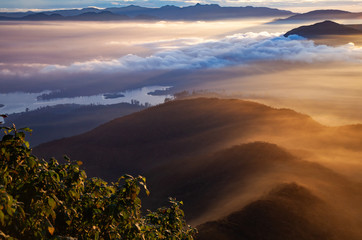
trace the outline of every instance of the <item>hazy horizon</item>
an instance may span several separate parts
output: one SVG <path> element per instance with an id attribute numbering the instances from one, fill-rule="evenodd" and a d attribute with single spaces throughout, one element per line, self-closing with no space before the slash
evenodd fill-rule
<path id="1" fill-rule="evenodd" d="M 75 186 L 86 189 L 94 187 L 79 178 L 78 166 L 85 170 L 89 178 L 98 177 L 108 181 L 119 180 L 111 186 L 119 186 L 123 174 L 144 175 L 152 194 L 142 202 L 144 209 L 157 209 L 169 195 L 183 201 L 187 223 L 198 227 L 200 235 L 195 240 L 259 239 L 264 237 L 279 240 L 361 239 L 362 159 L 362 14 L 326 12 L 306 16 L 306 21 L 276 21 L 275 17 L 262 17 L 221 20 L 214 19 L 228 17 L 230 12 L 214 11 L 199 17 L 198 7 L 192 8 L 187 21 L 136 20 L 145 16 L 125 21 L 86 21 L 91 16 L 105 20 L 112 18 L 112 14 L 86 14 L 77 19 L 85 21 L 63 21 L 73 19 L 53 16 L 53 21 L 36 21 L 48 17 L 41 14 L 11 22 L 4 16 L 0 22 L 0 120 L 4 135 L 14 133 L 14 138 L 5 135 L 2 142 L 3 167 L 15 159 L 14 177 L 28 163 L 31 170 L 37 168 L 33 155 L 46 160 L 52 157 L 66 161 L 66 169 L 71 169 L 71 175 L 67 175 L 54 161 L 45 165 L 56 169 L 46 178 L 38 180 L 36 175 L 28 178 L 35 183 L 48 185 L 57 182 L 71 186 L 69 198 L 81 203 L 91 195 L 76 191 Z M 109 199 L 117 199 L 120 209 L 128 209 L 128 201 L 137 203 L 137 179 L 127 178 L 126 184 L 129 188 L 125 191 L 107 189 L 101 181 L 93 182 L 101 194 L 109 192 L 107 205 L 82 205 L 84 212 L 74 211 L 78 218 L 70 218 L 71 208 L 62 208 L 63 192 L 51 191 L 51 196 L 42 195 L 40 201 L 30 201 L 39 207 L 47 207 L 55 213 L 44 215 L 48 235 L 61 236 L 64 226 L 72 228 L 75 223 L 86 222 L 90 224 L 84 232 L 108 239 L 108 229 L 125 228 L 112 222 L 123 221 L 132 215 L 120 215 Z M 330 1 L 269 2 L 258 0 L 258 5 L 307 7 L 354 5 L 357 12 L 360 1 Z M 172 212 L 159 209 L 160 219 L 155 215 L 147 215 L 162 228 L 160 222 L 183 216 L 178 206 Z M 25 134 L 15 131 L 15 124 L 18 128 L 27 127 L 34 130 L 30 137 L 30 145 L 23 141 Z M 254 9 L 257 15 L 272 13 L 267 16 L 286 16 L 284 11 Z M 50 0 L 31 1 L 32 6 L 61 7 Z M 152 228 L 140 228 L 132 223 L 124 231 L 135 228 L 141 235 Z M 98 228 L 93 223 L 94 219 L 106 219 L 107 227 Z M 73 1 L 69 6 L 80 4 L 98 5 L 98 0 L 88 1 Z M 143 1 L 150 4 L 181 3 L 178 1 Z M 231 1 L 202 1 L 206 3 L 242 4 Z M 0 221 L 1 235 L 8 235 L 6 221 L 4 226 Z M 78 162 L 73 172 L 67 157 Z M 75 228 L 66 237 L 84 234 Z M 214 21 L 191 21 L 210 17 Z M 170 231 L 177 238 L 185 238 L 176 232 Z M 23 3 L 26 7 L 28 2 L 17 0 L 12 3 Z M 75 184 L 68 182 L 68 178 L 77 179 Z M 127 201 L 119 200 L 119 196 L 127 196 Z M 120 6 L 121 1 L 114 1 L 113 6 Z M 19 188 L 12 187 L 17 197 Z M 109 221 L 98 213 L 103 211 Z M 17 183 L 25 186 L 20 177 Z M 10 3 L 3 0 L 1 7 Z M 5 179 L 9 185 L 15 181 Z M 331 17 L 335 23 L 325 20 Z M 22 206 L 14 201 L 14 207 Z M 25 213 L 21 217 L 28 221 Z"/>
<path id="2" fill-rule="evenodd" d="M 196 3 L 205 4 L 217 4 L 224 7 L 243 7 L 248 6 L 277 8 L 283 10 L 287 10 L 299 13 L 303 13 L 315 10 L 326 9 L 335 9 L 356 12 L 362 12 L 362 2 L 358 0 L 340 1 L 333 1 L 323 0 L 311 1 L 307 0 L 297 1 L 292 0 L 284 1 L 269 1 L 261 0 L 239 1 L 209 0 L 202 0 L 198 1 L 190 0 L 186 1 L 176 0 L 153 0 L 149 1 L 139 0 L 122 0 L 106 1 L 96 0 L 78 1 L 70 0 L 59 2 L 49 0 L 43 1 L 38 0 L 29 2 L 20 0 L 4 0 L 0 5 L 0 11 L 39 11 L 64 9 L 81 8 L 93 7 L 100 8 L 119 7 L 123 7 L 131 5 L 135 5 L 145 7 L 159 7 L 167 5 L 173 5 L 181 7 L 195 5 Z"/>

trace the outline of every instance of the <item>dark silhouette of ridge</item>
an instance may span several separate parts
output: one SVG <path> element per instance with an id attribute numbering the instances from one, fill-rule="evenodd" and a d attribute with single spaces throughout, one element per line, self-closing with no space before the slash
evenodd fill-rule
<path id="1" fill-rule="evenodd" d="M 316 122 L 308 116 L 286 109 L 276 109 L 260 104 L 247 101 L 231 99 L 198 98 L 173 101 L 138 112 L 109 122 L 81 135 L 58 140 L 40 145 L 34 149 L 35 153 L 46 158 L 55 157 L 60 160 L 65 153 L 73 159 L 82 160 L 90 176 L 98 176 L 110 180 L 114 180 L 124 173 L 142 174 L 164 163 L 187 157 L 213 152 L 239 144 L 251 141 L 265 141 L 277 143 L 281 142 L 285 146 L 291 146 L 295 143 L 297 147 L 310 148 L 320 147 L 324 149 L 333 148 L 339 148 L 359 151 L 362 147 L 361 141 L 356 141 L 361 131 L 349 131 L 350 138 L 343 137 L 347 134 L 345 129 L 326 127 Z"/>
<path id="2" fill-rule="evenodd" d="M 124 15 L 115 14 L 109 11 L 98 11 L 96 12 L 88 12 L 82 13 L 78 15 L 72 16 L 63 16 L 57 13 L 38 13 L 32 14 L 22 17 L 19 19 L 12 19 L 15 20 L 40 21 L 50 21 L 55 20 L 59 21 L 63 20 L 86 21 L 102 21 L 123 20 L 127 20 L 131 19 L 128 16 Z"/>
<path id="3" fill-rule="evenodd" d="M 130 6 L 122 7 L 113 7 L 105 9 L 105 10 L 110 11 L 115 14 L 124 14 L 129 16 L 132 17 L 142 14 L 147 14 L 146 12 L 150 11 L 150 8 L 137 6 L 135 5 L 128 5 Z"/>
<path id="4" fill-rule="evenodd" d="M 230 142 L 240 139 L 235 143 L 240 143 L 259 133 L 278 136 L 284 132 L 299 132 L 302 126 L 316 132 L 324 128 L 309 117 L 287 109 L 275 109 L 256 103 L 241 100 L 200 98 L 170 102 L 133 114 L 112 121 L 84 134 L 66 139 L 59 140 L 35 147 L 35 152 L 45 157 L 50 157 L 54 156 L 60 160 L 65 153 L 73 159 L 84 159 L 84 165 L 90 176 L 98 176 L 114 180 L 124 173 L 132 173 L 141 174 L 158 165 L 173 159 L 217 150 L 230 146 Z"/>
<path id="5" fill-rule="evenodd" d="M 27 126 L 37 133 L 27 137 L 32 147 L 52 140 L 71 136 L 83 133 L 111 120 L 135 112 L 140 111 L 146 107 L 124 103 L 119 104 L 109 105 L 92 105 L 88 106 L 72 104 L 60 105 L 49 107 L 45 107 L 37 110 L 9 115 L 5 124 L 7 127 L 14 123 L 17 126 Z"/>
<path id="6" fill-rule="evenodd" d="M 15 18 L 10 17 L 0 16 L 0 21 L 10 21 L 14 19 Z"/>
<path id="7" fill-rule="evenodd" d="M 152 194 L 151 198 L 146 200 L 145 206 L 152 208 L 156 206 L 169 196 L 173 196 L 185 202 L 184 208 L 188 213 L 187 217 L 191 219 L 199 217 L 208 210 L 208 208 L 228 195 L 227 193 L 232 185 L 236 187 L 246 185 L 250 178 L 258 176 L 262 177 L 270 172 L 275 170 L 276 165 L 287 165 L 297 163 L 297 158 L 274 144 L 263 142 L 254 142 L 235 146 L 216 152 L 197 157 L 192 157 L 166 163 L 161 166 L 155 168 L 145 174 L 148 180 L 148 185 L 152 190 Z M 172 178 L 167 174 L 159 174 L 162 173 L 172 173 Z"/>
<path id="8" fill-rule="evenodd" d="M 123 20 L 130 20 L 130 17 L 129 17 L 125 15 L 115 14 L 109 11 L 103 11 L 99 12 L 89 12 L 83 13 L 79 15 L 68 17 L 67 16 L 66 20 L 88 21 L 104 21 Z"/>
<path id="9" fill-rule="evenodd" d="M 62 20 L 65 18 L 62 15 L 58 14 L 50 14 L 50 15 L 43 13 L 34 13 L 36 14 L 31 14 L 20 18 L 21 20 L 34 21 L 40 21 L 57 20 Z"/>
<path id="10" fill-rule="evenodd" d="M 282 184 L 272 191 L 265 197 L 255 201 L 246 206 L 241 210 L 237 211 L 222 219 L 215 221 L 206 223 L 198 226 L 199 231 L 198 240 L 257 240 L 261 239 L 276 240 L 280 240 L 291 239 L 295 240 L 346 239 L 358 239 L 354 236 L 346 233 L 338 227 L 338 222 L 332 214 L 333 210 L 328 207 L 324 201 L 314 195 L 311 191 L 306 188 L 294 183 Z"/>
<path id="11" fill-rule="evenodd" d="M 362 17 L 362 13 L 354 13 L 346 11 L 338 10 L 317 10 L 309 12 L 300 14 L 296 14 L 287 18 L 283 19 L 279 19 L 273 22 L 277 23 L 280 22 L 280 23 L 287 22 L 293 22 L 314 21 L 320 21 L 328 19 L 330 20 L 347 19 L 359 19 Z"/>
<path id="12" fill-rule="evenodd" d="M 214 217 L 217 215 L 222 216 L 227 213 L 243 208 L 242 198 L 251 192 L 257 196 L 261 195 L 271 187 L 286 181 L 291 181 L 312 186 L 317 189 L 323 187 L 330 197 L 337 195 L 344 191 L 346 196 L 357 196 L 362 199 L 361 186 L 350 181 L 344 177 L 316 163 L 304 161 L 294 156 L 284 149 L 274 144 L 263 142 L 253 142 L 232 147 L 204 155 L 171 161 L 153 169 L 145 174 L 148 180 L 148 185 L 152 192 L 152 196 L 145 201 L 144 205 L 151 209 L 160 204 L 167 204 L 163 200 L 169 196 L 173 196 L 184 201 L 184 208 L 187 213 L 187 218 L 199 222 L 207 219 L 208 214 Z M 233 202 L 233 205 L 225 206 L 226 202 Z M 239 203 L 234 200 L 239 198 Z M 215 210 L 215 214 L 209 213 Z"/>
<path id="13" fill-rule="evenodd" d="M 307 26 L 303 26 L 293 29 L 292 30 L 287 32 L 284 36 L 287 37 L 291 35 L 298 35 L 306 38 L 327 35 L 345 35 L 362 34 L 362 31 L 340 24 L 328 20 L 326 21 Z"/>
<path id="14" fill-rule="evenodd" d="M 10 13 L 0 13 L 0 16 L 7 18 L 1 20 L 75 20 L 98 20 L 99 19 L 103 21 L 108 20 L 156 20 L 208 20 L 227 19 L 238 18 L 261 17 L 283 17 L 293 15 L 293 13 L 289 11 L 262 7 L 222 7 L 216 4 L 205 4 L 207 5 L 197 4 L 193 6 L 181 7 L 171 6 L 169 5 L 158 8 L 149 8 L 132 5 L 125 7 L 115 8 L 115 7 L 103 9 L 91 8 L 64 10 L 49 11 L 37 13 L 20 13 L 16 14 Z M 56 19 L 51 17 L 52 14 L 58 14 L 64 17 L 63 19 Z M 106 13 L 107 12 L 113 13 L 113 15 Z"/>
<path id="15" fill-rule="evenodd" d="M 10 19 L 19 18 L 32 14 L 36 13 L 32 11 L 28 11 L 26 12 L 0 12 L 0 16 L 2 17 L 6 17 Z M 46 13 L 45 11 L 44 13 Z"/>
<path id="16" fill-rule="evenodd" d="M 65 17 L 74 16 L 79 15 L 85 13 L 99 13 L 105 10 L 96 8 L 91 7 L 87 7 L 89 8 L 77 9 L 59 10 L 51 11 L 47 11 L 43 13 L 50 14 L 54 13 L 59 14 Z"/>
<path id="17" fill-rule="evenodd" d="M 194 225 L 199 225 L 200 234 L 198 239 L 231 239 L 254 240 L 266 239 L 277 240 L 287 239 L 304 240 L 324 239 L 333 240 L 345 239 L 356 240 L 361 239 L 362 210 L 360 206 L 362 199 L 362 185 L 315 162 L 306 161 L 296 155 L 297 149 L 313 151 L 313 147 L 341 151 L 347 149 L 360 152 L 362 148 L 360 139 L 362 128 L 358 126 L 336 128 L 323 126 L 307 116 L 287 109 L 276 109 L 257 103 L 233 99 L 195 98 L 168 102 L 112 121 L 84 134 L 43 144 L 34 149 L 34 155 L 47 158 L 54 156 L 60 159 L 64 153 L 74 160 L 81 160 L 89 177 L 96 176 L 115 181 L 124 173 L 139 174 L 146 176 L 151 195 L 143 201 L 143 206 L 151 210 L 163 204 L 169 195 L 185 202 L 184 208 L 187 219 Z"/>

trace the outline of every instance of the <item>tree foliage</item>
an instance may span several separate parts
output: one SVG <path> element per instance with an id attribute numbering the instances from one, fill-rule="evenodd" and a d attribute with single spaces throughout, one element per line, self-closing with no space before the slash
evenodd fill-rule
<path id="1" fill-rule="evenodd" d="M 170 207 L 160 208 L 154 212 L 149 211 L 145 214 L 141 214 L 141 201 L 138 195 L 142 189 L 149 194 L 146 184 L 146 180 L 143 176 L 133 177 L 125 174 L 116 183 L 108 183 L 98 178 L 87 178 L 85 171 L 80 169 L 81 161 L 73 162 L 66 158 L 66 163 L 60 164 L 55 158 L 48 161 L 40 159 L 33 155 L 28 143 L 25 139 L 25 132 L 32 132 L 26 128 L 18 130 L 14 127 L 0 127 L 3 136 L 0 145 L 0 239 L 7 239 L 157 239 L 170 239 L 175 240 L 184 239 L 192 240 L 197 230 L 186 225 L 183 212 L 180 207 L 183 203 L 170 198 Z"/>

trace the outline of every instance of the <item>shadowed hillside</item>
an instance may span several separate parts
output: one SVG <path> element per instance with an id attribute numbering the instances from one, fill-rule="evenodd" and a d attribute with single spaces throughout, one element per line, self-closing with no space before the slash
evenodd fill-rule
<path id="1" fill-rule="evenodd" d="M 351 27 L 336 23 L 332 21 L 326 21 L 322 22 L 307 26 L 302 26 L 287 32 L 284 36 L 287 37 L 291 35 L 297 35 L 308 38 L 312 37 L 316 37 L 326 35 L 353 35 L 362 34 L 362 31 L 355 29 Z"/>
<path id="2" fill-rule="evenodd" d="M 274 240 L 289 239 L 361 239 L 362 209 L 359 205 L 362 201 L 362 179 L 358 175 L 362 170 L 360 159 L 362 146 L 361 137 L 362 129 L 360 125 L 337 127 L 326 127 L 316 122 L 308 116 L 285 109 L 276 109 L 260 104 L 242 100 L 207 98 L 195 98 L 168 102 L 112 121 L 84 134 L 43 144 L 34 149 L 35 155 L 47 157 L 55 156 L 60 159 L 64 153 L 73 159 L 83 161 L 85 169 L 93 176 L 100 176 L 113 181 L 124 173 L 133 173 L 146 175 L 152 195 L 143 202 L 145 207 L 152 209 L 161 204 L 169 195 L 185 202 L 184 209 L 189 222 L 195 226 L 200 225 L 200 239 L 245 239 L 249 240 L 270 239 Z"/>
<path id="3" fill-rule="evenodd" d="M 185 210 L 192 223 L 197 224 L 229 214 L 242 207 L 249 202 L 259 198 L 263 194 L 281 183 L 293 181 L 307 186 L 318 194 L 321 198 L 338 200 L 347 204 L 350 211 L 358 211 L 359 204 L 362 199 L 362 185 L 349 180 L 345 177 L 334 172 L 316 163 L 305 161 L 294 156 L 276 145 L 262 142 L 256 142 L 236 146 L 207 155 L 175 161 L 154 169 L 147 173 L 149 187 L 154 190 L 151 196 L 144 205 L 152 209 L 170 194 L 185 202 Z M 337 208 L 341 206 L 333 206 Z"/>
<path id="4" fill-rule="evenodd" d="M 314 240 L 327 239 L 331 240 L 338 239 L 360 239 L 356 236 L 347 230 L 345 226 L 341 224 L 334 212 L 324 201 L 317 197 L 309 190 L 301 186 L 294 183 L 288 184 L 281 184 L 264 197 L 249 204 L 239 211 L 237 211 L 224 218 L 217 221 L 208 222 L 199 226 L 199 240 L 210 240 L 214 239 L 223 240 L 238 240 L 257 239 L 280 240 L 290 239 L 297 240 Z"/>
<path id="5" fill-rule="evenodd" d="M 82 160 L 87 171 L 92 176 L 99 176 L 110 180 L 114 180 L 124 173 L 143 174 L 160 165 L 186 157 L 193 157 L 227 148 L 239 144 L 256 141 L 262 141 L 274 143 L 304 156 L 311 157 L 314 162 L 318 155 L 331 155 L 335 159 L 338 155 L 333 151 L 353 151 L 359 153 L 362 148 L 362 144 L 359 140 L 362 130 L 355 131 L 355 129 L 326 127 L 316 122 L 308 116 L 286 109 L 276 109 L 257 103 L 232 99 L 198 98 L 170 102 L 114 120 L 84 134 L 47 143 L 34 148 L 34 152 L 40 156 L 61 158 L 65 154 L 74 159 Z"/>
<path id="6" fill-rule="evenodd" d="M 73 104 L 52 106 L 53 107 L 46 107 L 32 111 L 20 113 L 12 114 L 7 117 L 5 126 L 10 125 L 13 123 L 17 126 L 26 126 L 32 129 L 36 134 L 29 136 L 29 141 L 33 146 L 56 139 L 77 135 L 88 131 L 104 123 L 116 118 L 142 110 L 146 107 L 124 103 L 119 103 L 121 104 L 105 105 L 97 105 L 85 106 Z"/>
<path id="7" fill-rule="evenodd" d="M 288 134 L 294 136 L 293 132 L 299 132 L 302 127 L 313 131 L 321 131 L 325 128 L 314 121 L 309 117 L 286 109 L 275 109 L 256 103 L 238 100 L 222 99 L 211 99 L 202 98 L 178 101 L 174 101 L 114 120 L 87 133 L 77 136 L 48 143 L 35 148 L 35 153 L 45 157 L 54 157 L 61 158 L 64 153 L 73 159 L 82 159 L 89 174 L 93 176 L 100 176 L 107 179 L 117 179 L 120 174 L 127 172 L 138 174 L 142 174 L 158 165 L 174 159 L 206 153 L 251 140 L 260 140 L 267 141 L 266 136 L 277 137 L 282 134 Z M 259 134 L 263 134 L 264 138 L 258 138 Z"/>
<path id="8" fill-rule="evenodd" d="M 232 198 L 240 196 L 248 190 L 244 187 L 251 184 L 250 179 L 263 178 L 270 173 L 274 171 L 277 165 L 287 165 L 296 163 L 296 158 L 287 152 L 275 145 L 261 142 L 255 142 L 232 147 L 227 149 L 195 158 L 189 158 L 169 163 L 154 169 L 146 174 L 148 176 L 148 185 L 154 190 L 150 199 L 146 206 L 152 207 L 170 194 L 178 199 L 183 199 L 185 203 L 185 208 L 190 219 L 199 217 L 206 212 L 211 206 L 223 201 L 227 198 Z M 160 173 L 169 173 L 167 174 L 158 174 Z M 157 186 L 157 190 L 153 188 Z"/>
<path id="9" fill-rule="evenodd" d="M 274 22 L 279 23 L 294 22 L 311 21 L 320 21 L 328 19 L 332 20 L 345 19 L 360 19 L 362 15 L 362 13 L 354 13 L 346 11 L 336 10 L 314 10 L 316 11 L 311 11 L 306 13 L 298 14 L 296 14 L 287 18 L 283 19 L 279 19 Z"/>

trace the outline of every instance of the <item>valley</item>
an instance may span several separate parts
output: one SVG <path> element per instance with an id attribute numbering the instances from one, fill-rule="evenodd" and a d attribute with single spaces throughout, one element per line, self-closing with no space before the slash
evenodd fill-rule
<path id="1" fill-rule="evenodd" d="M 304 4 L 311 11 L 297 12 L 300 3 L 284 4 L 269 1 L 270 6 L 281 4 L 282 8 L 265 7 L 261 2 L 255 6 L 226 6 L 209 1 L 188 6 L 171 5 L 159 6 L 148 0 L 145 6 L 111 4 L 104 7 L 89 6 L 8 11 L 0 8 L 0 120 L 2 129 L 0 158 L 0 202 L 6 202 L 6 211 L 0 206 L 0 237 L 24 236 L 33 230 L 38 239 L 68 238 L 81 239 L 159 239 L 236 240 L 362 240 L 362 160 L 362 83 L 362 15 L 357 6 L 354 12 L 344 9 L 320 9 Z M 36 224 L 24 225 L 17 220 L 30 218 L 33 209 L 42 213 L 33 215 L 40 219 Z M 23 133 L 22 126 L 33 129 L 32 133 Z M 198 228 L 198 234 L 193 236 L 194 229 L 186 225 Z M 328 3 L 315 1 L 316 7 Z"/>

